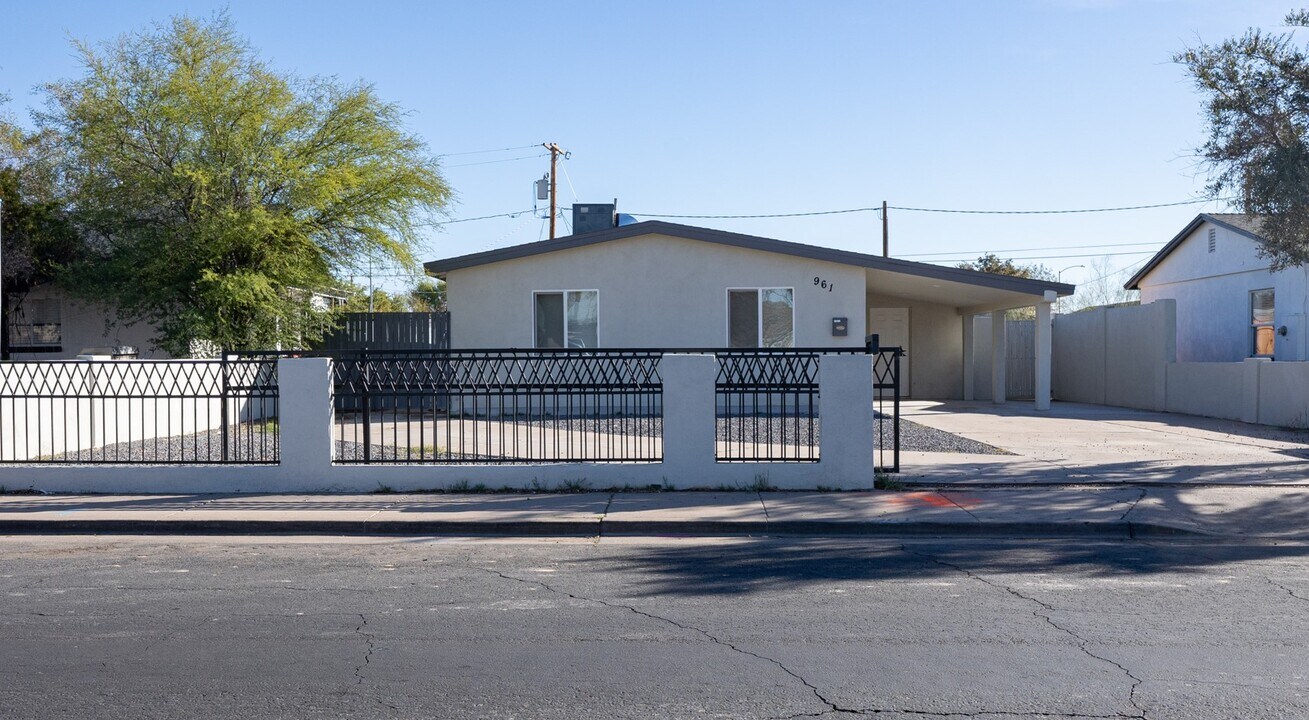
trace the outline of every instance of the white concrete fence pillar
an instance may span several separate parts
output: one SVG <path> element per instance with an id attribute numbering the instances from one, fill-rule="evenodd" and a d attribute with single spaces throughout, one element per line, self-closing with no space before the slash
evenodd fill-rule
<path id="1" fill-rule="evenodd" d="M 669 481 L 679 486 L 693 487 L 703 484 L 702 480 L 714 471 L 716 448 L 716 403 L 715 386 L 719 365 L 715 356 L 710 354 L 680 355 L 667 354 L 660 359 L 659 370 L 663 385 L 663 461 Z"/>
<path id="2" fill-rule="evenodd" d="M 840 488 L 869 488 L 874 480 L 874 404 L 873 355 L 822 355 L 819 360 L 820 464 L 827 483 Z"/>
<path id="3" fill-rule="evenodd" d="M 317 487 L 326 486 L 332 467 L 334 413 L 332 399 L 332 381 L 330 360 L 326 358 L 289 358 L 278 360 L 280 459 L 284 478 L 297 483 L 317 483 Z"/>
<path id="4" fill-rule="evenodd" d="M 991 329 L 992 341 L 991 345 L 992 363 L 991 367 L 992 403 L 997 404 L 1002 404 L 1006 402 L 1006 369 L 1007 361 L 1005 312 L 1001 310 L 991 311 Z"/>

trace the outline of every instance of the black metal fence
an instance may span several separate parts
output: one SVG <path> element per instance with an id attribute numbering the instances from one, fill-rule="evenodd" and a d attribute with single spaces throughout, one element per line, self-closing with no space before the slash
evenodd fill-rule
<path id="1" fill-rule="evenodd" d="M 902 348 L 884 348 L 874 354 L 873 365 L 874 397 L 874 452 L 876 472 L 898 473 L 900 469 L 900 406 L 902 391 L 900 380 L 901 359 L 904 353 Z"/>
<path id="2" fill-rule="evenodd" d="M 226 360 L 17 362 L 0 364 L 0 463 L 142 464 L 276 463 L 279 459 L 279 438 L 277 421 L 278 391 L 276 359 Z"/>
<path id="3" fill-rule="evenodd" d="M 425 350 L 334 354 L 333 372 L 336 401 L 336 462 L 349 463 L 657 462 L 662 459 L 663 415 L 663 384 L 658 372 L 659 350 Z"/>
<path id="4" fill-rule="evenodd" d="M 819 394 L 818 376 L 821 351 L 749 349 L 715 351 L 719 369 L 715 385 L 717 416 L 716 459 L 721 462 L 818 462 L 819 458 L 820 419 L 818 406 Z"/>

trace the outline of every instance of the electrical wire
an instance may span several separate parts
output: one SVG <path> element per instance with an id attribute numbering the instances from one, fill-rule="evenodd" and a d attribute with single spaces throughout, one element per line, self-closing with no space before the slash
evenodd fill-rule
<path id="1" fill-rule="evenodd" d="M 522 150 L 539 147 L 539 144 L 534 144 L 530 145 L 505 148 L 471 151 L 438 154 L 436 157 L 440 158 L 481 154 Z"/>
<path id="2" fill-rule="evenodd" d="M 541 153 L 530 156 L 521 156 L 512 158 L 492 160 L 443 166 L 446 169 L 475 166 L 508 162 L 545 157 L 550 153 Z"/>
<path id="3" fill-rule="evenodd" d="M 496 218 L 507 217 L 513 218 L 526 213 L 532 213 L 534 209 L 525 210 L 499 214 L 449 220 L 420 224 L 424 226 L 436 226 L 474 221 Z"/>
<path id="4" fill-rule="evenodd" d="M 1154 255 L 1156 251 L 1132 251 L 1134 252 L 1086 254 L 1074 254 L 1006 257 L 1005 260 L 1037 260 L 1094 258 L 1141 255 Z M 971 262 L 976 258 L 957 258 L 955 259 L 941 259 L 928 261 L 933 264 Z"/>
<path id="5" fill-rule="evenodd" d="M 1217 201 L 1225 201 L 1231 198 L 1212 198 L 1143 205 L 1077 209 L 1035 210 L 989 210 L 932 208 L 901 206 L 888 206 L 888 210 L 916 212 L 967 214 L 1030 215 L 1116 212 L 1204 204 Z M 881 206 L 864 207 L 834 210 L 767 214 L 699 215 L 633 212 L 632 215 L 657 218 L 702 219 L 757 219 L 801 217 L 869 212 L 874 212 L 880 216 Z"/>
<path id="6" fill-rule="evenodd" d="M 1026 252 L 1030 251 L 1052 249 L 1046 246 L 1039 248 L 1024 248 L 946 252 L 924 253 L 899 255 L 896 257 L 905 258 L 950 256 L 967 255 L 973 253 L 984 255 L 990 253 Z M 1147 246 L 1158 247 L 1159 242 L 1140 242 L 1138 243 L 1123 243 L 1092 245 L 1066 246 L 1057 248 L 1061 250 L 1076 249 L 1109 248 Z"/>

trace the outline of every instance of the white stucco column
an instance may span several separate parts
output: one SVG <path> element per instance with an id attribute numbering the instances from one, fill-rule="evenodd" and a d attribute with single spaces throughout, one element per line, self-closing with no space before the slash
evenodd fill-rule
<path id="1" fill-rule="evenodd" d="M 670 481 L 680 486 L 696 486 L 712 475 L 715 468 L 716 434 L 716 406 L 715 383 L 718 371 L 717 360 L 714 355 L 664 355 L 659 362 L 659 373 L 663 383 L 663 407 L 664 417 L 663 462 Z"/>
<path id="2" fill-rule="evenodd" d="M 1052 326 L 1052 303 L 1048 301 L 1037 302 L 1035 309 L 1035 410 L 1049 410 L 1051 403 Z"/>
<path id="3" fill-rule="evenodd" d="M 874 480 L 874 398 L 872 356 L 859 354 L 855 355 L 822 355 L 819 362 L 820 411 L 823 429 L 820 435 L 820 465 L 828 484 L 841 489 L 871 488 Z"/>
<path id="4" fill-rule="evenodd" d="M 975 316 L 965 314 L 963 320 L 963 400 L 971 401 L 976 399 L 975 384 L 974 328 Z"/>
<path id="5" fill-rule="evenodd" d="M 1003 404 L 1006 400 L 1006 361 L 1007 357 L 1005 311 L 1001 310 L 991 311 L 991 329 L 992 341 L 991 345 L 992 363 L 991 370 L 992 400 L 993 404 Z"/>
<path id="6" fill-rule="evenodd" d="M 280 439 L 280 465 L 284 478 L 301 483 L 318 483 L 317 487 L 328 487 L 333 457 L 333 428 L 334 418 L 330 359 L 325 358 L 284 358 L 278 360 L 278 383 L 279 387 L 278 416 Z"/>

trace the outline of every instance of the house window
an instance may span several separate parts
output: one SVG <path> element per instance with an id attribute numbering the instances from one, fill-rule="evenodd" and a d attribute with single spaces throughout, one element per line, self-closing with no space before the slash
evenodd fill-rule
<path id="1" fill-rule="evenodd" d="M 535 348 L 598 348 L 598 290 L 569 290 L 534 293 Z"/>
<path id="2" fill-rule="evenodd" d="M 1274 326 L 1274 289 L 1262 289 L 1252 291 L 1250 297 L 1252 332 L 1252 356 L 1272 356 L 1274 352 L 1275 331 Z"/>
<path id="3" fill-rule="evenodd" d="M 732 348 L 785 348 L 794 346 L 794 292 L 792 288 L 728 289 L 728 346 Z"/>
<path id="4" fill-rule="evenodd" d="M 9 339 L 11 348 L 59 348 L 62 342 L 61 305 L 59 299 L 27 299 L 13 309 L 10 319 L 9 330 Z"/>
<path id="5" fill-rule="evenodd" d="M 1216 249 L 1216 243 L 1217 239 L 1216 228 L 1208 228 L 1208 253 L 1214 253 Z"/>

